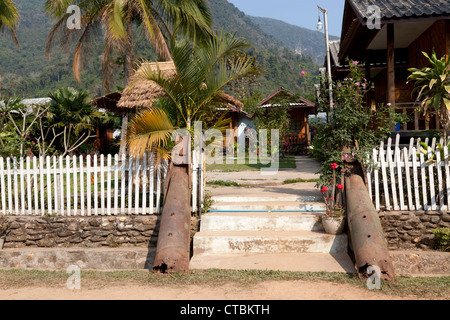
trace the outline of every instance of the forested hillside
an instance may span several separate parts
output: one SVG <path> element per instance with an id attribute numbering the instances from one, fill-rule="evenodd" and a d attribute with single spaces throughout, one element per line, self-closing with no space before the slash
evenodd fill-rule
<path id="1" fill-rule="evenodd" d="M 250 17 L 250 20 L 256 24 L 266 33 L 273 36 L 276 39 L 282 42 L 284 46 L 294 50 L 298 53 L 303 53 L 312 56 L 315 62 L 321 64 L 324 62 L 325 56 L 325 38 L 323 32 L 315 31 L 289 24 L 279 20 L 261 17 Z M 330 35 L 330 40 L 340 39 L 338 37 Z"/>
<path id="2" fill-rule="evenodd" d="M 42 97 L 60 87 L 71 86 L 81 89 L 86 89 L 94 97 L 104 94 L 102 90 L 101 73 L 101 55 L 103 43 L 101 33 L 96 37 L 82 74 L 83 84 L 76 84 L 71 71 L 73 49 L 69 47 L 65 55 L 59 46 L 52 50 L 52 60 L 45 58 L 45 41 L 54 22 L 47 17 L 44 10 L 44 0 L 15 0 L 21 16 L 17 34 L 20 44 L 20 49 L 16 47 L 8 34 L 0 35 L 0 72 L 2 79 L 1 96 L 18 96 L 26 98 Z M 253 46 L 249 51 L 256 59 L 257 64 L 265 71 L 250 87 L 241 87 L 241 90 L 258 90 L 262 96 L 269 94 L 282 86 L 296 93 L 307 95 L 312 94 L 307 92 L 310 87 L 300 74 L 303 69 L 311 73 L 317 73 L 318 66 L 308 54 L 299 55 L 275 38 L 267 33 L 254 21 L 225 0 L 209 0 L 214 19 L 214 27 L 229 32 L 236 32 L 240 36 L 246 38 Z M 154 58 L 155 54 L 146 43 L 142 34 L 137 30 L 137 41 L 139 45 L 135 53 L 135 58 Z M 121 72 L 121 59 L 112 62 L 118 66 L 115 87 L 120 89 L 123 85 L 123 76 Z"/>

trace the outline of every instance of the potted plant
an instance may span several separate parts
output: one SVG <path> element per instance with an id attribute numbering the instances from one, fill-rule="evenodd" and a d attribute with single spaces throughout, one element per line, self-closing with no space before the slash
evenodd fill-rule
<path id="1" fill-rule="evenodd" d="M 326 207 L 326 213 L 321 217 L 322 223 L 326 233 L 335 235 L 342 233 L 345 226 L 345 210 L 340 202 L 344 188 L 344 184 L 336 184 L 336 176 L 335 171 L 338 166 L 336 163 L 331 163 L 331 169 L 333 170 L 333 174 L 332 185 L 330 189 L 326 186 L 322 186 L 320 193 L 322 193 Z"/>
<path id="2" fill-rule="evenodd" d="M 3 215 L 0 215 L 0 250 L 4 248 L 3 247 L 6 237 L 9 232 L 10 225 L 7 217 Z"/>

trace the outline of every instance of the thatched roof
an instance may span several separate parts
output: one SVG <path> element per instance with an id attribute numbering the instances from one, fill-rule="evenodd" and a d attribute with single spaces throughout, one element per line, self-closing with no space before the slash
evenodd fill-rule
<path id="1" fill-rule="evenodd" d="M 117 92 L 113 92 L 101 97 L 99 97 L 91 101 L 91 105 L 98 107 L 99 109 L 103 109 L 120 114 L 121 113 L 128 112 L 128 110 L 124 110 L 123 108 L 118 108 L 117 105 L 122 95 L 122 91 L 115 91 Z"/>
<path id="2" fill-rule="evenodd" d="M 117 104 L 118 108 L 137 109 L 148 107 L 152 105 L 155 100 L 164 95 L 164 93 L 160 86 L 155 83 L 155 82 L 147 80 L 142 80 L 132 86 L 128 86 L 122 91 L 122 96 Z M 176 68 L 173 62 L 172 61 L 168 62 L 148 63 L 151 68 L 153 72 L 161 71 L 165 76 L 170 77 L 176 75 Z"/>
<path id="3" fill-rule="evenodd" d="M 151 106 L 153 102 L 165 94 L 159 85 L 152 81 L 146 80 L 141 80 L 132 86 L 127 86 L 122 92 L 117 91 L 96 99 L 92 101 L 92 104 L 98 107 L 117 113 L 126 113 L 132 110 L 137 110 Z M 161 71 L 165 76 L 170 77 L 176 75 L 176 68 L 173 62 L 168 62 L 148 63 L 148 64 L 154 72 Z M 223 93 L 221 96 L 221 102 L 228 104 L 241 110 L 244 106 L 244 104 L 235 98 L 227 94 Z"/>

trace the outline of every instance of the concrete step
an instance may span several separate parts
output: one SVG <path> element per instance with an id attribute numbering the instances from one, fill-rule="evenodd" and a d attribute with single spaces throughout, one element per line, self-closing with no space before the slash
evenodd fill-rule
<path id="1" fill-rule="evenodd" d="M 335 235 L 330 235 L 323 232 L 301 231 L 200 231 L 194 237 L 194 255 L 201 254 L 228 254 L 237 253 L 241 254 L 248 253 L 301 253 L 305 252 L 312 253 L 347 253 L 347 234 Z"/>
<path id="2" fill-rule="evenodd" d="M 311 202 L 289 201 L 239 201 L 237 202 L 215 202 L 212 206 L 210 210 L 211 212 L 220 211 L 233 211 L 237 212 L 242 211 L 281 211 L 304 212 L 322 212 L 326 210 L 325 204 L 322 202 Z"/>
<path id="3" fill-rule="evenodd" d="M 301 212 L 215 212 L 202 215 L 201 219 L 200 230 L 205 231 L 289 231 L 304 230 L 311 231 L 322 231 L 323 227 L 321 223 L 320 214 L 312 214 Z"/>
<path id="4" fill-rule="evenodd" d="M 304 202 L 321 202 L 323 199 L 319 196 L 313 196 L 281 194 L 274 194 L 268 193 L 270 194 L 248 195 L 222 195 L 214 196 L 210 199 L 217 202 L 258 202 L 262 201 L 267 202 L 294 202 L 298 201 L 303 203 Z"/>
<path id="5" fill-rule="evenodd" d="M 272 253 L 270 254 L 220 254 L 210 255 L 206 254 L 193 256 L 190 262 L 190 270 L 220 269 L 225 270 L 269 270 L 282 271 L 305 272 L 327 272 L 356 273 L 354 265 L 347 253 L 328 254 L 330 253 L 303 253 L 299 254 L 293 253 Z"/>

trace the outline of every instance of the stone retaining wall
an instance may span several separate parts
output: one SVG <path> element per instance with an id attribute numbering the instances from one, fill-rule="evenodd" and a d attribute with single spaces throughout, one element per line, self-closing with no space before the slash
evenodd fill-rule
<path id="1" fill-rule="evenodd" d="M 159 229 L 160 215 L 150 215 L 146 216 L 130 216 L 74 217 L 52 217 L 14 216 L 9 217 L 10 231 L 6 238 L 4 248 L 22 248 L 26 247 L 49 248 L 66 247 L 64 248 L 77 247 L 93 248 L 104 247 L 108 247 L 113 248 L 125 246 L 144 247 L 156 247 Z M 199 227 L 199 219 L 194 216 L 191 220 L 191 236 L 193 236 Z"/>
<path id="2" fill-rule="evenodd" d="M 423 249 L 430 249 L 433 243 L 434 237 L 433 231 L 438 228 L 446 227 L 450 227 L 450 215 L 448 212 L 426 211 L 381 211 L 379 214 L 381 222 L 388 245 L 389 250 L 408 249 L 412 249 L 416 248 Z"/>
<path id="3" fill-rule="evenodd" d="M 10 217 L 10 232 L 6 239 L 5 248 L 38 247 L 44 248 L 57 247 L 116 247 L 124 245 L 143 246 L 149 247 L 156 246 L 159 226 L 159 216 L 152 215 L 150 216 L 125 216 L 93 217 L 22 217 L 16 216 Z"/>

